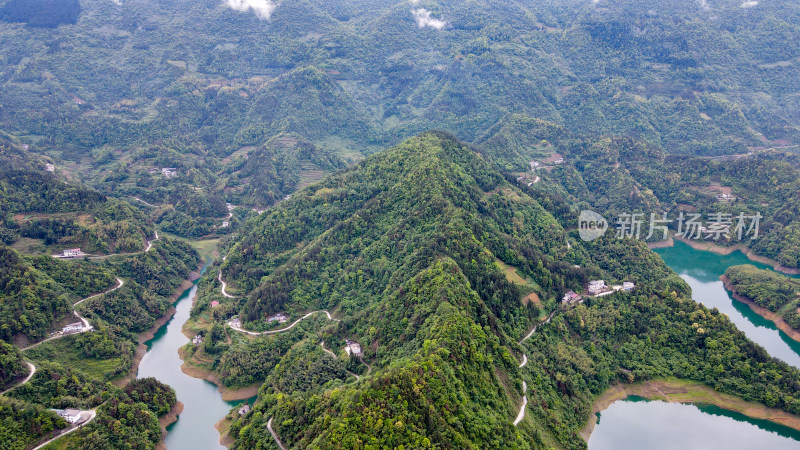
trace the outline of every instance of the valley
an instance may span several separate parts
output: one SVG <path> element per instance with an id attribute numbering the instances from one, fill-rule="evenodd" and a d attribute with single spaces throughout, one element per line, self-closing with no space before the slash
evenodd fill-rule
<path id="1" fill-rule="evenodd" d="M 800 443 L 800 186 L 800 4 L 787 0 L 592 0 L 289 0 L 0 0 L 0 448 L 11 450 L 64 449 L 445 448 L 582 449 L 639 448 L 796 448 Z"/>

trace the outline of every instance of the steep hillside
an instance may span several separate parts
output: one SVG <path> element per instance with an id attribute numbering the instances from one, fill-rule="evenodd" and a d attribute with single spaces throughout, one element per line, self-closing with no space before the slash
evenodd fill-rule
<path id="1" fill-rule="evenodd" d="M 690 300 L 687 285 L 641 242 L 605 237 L 587 244 L 563 228 L 575 224 L 574 215 L 558 196 L 533 192 L 529 195 L 509 184 L 481 155 L 445 133 L 429 131 L 305 189 L 248 224 L 241 236 L 226 247 L 224 260 L 203 279 L 191 327 L 205 337 L 202 345 L 187 349 L 187 363 L 220 373 L 221 382 L 231 388 L 263 383 L 254 411 L 234 422 L 231 431 L 237 449 L 273 444 L 272 431 L 288 446 L 319 448 L 387 443 L 417 447 L 504 448 L 586 447 L 578 433 L 588 419 L 592 398 L 616 382 L 674 376 L 712 384 L 719 390 L 797 412 L 794 389 L 800 385 L 800 372 L 772 358 L 748 341 L 725 317 Z M 584 291 L 588 279 L 602 278 L 610 284 L 633 281 L 637 289 L 564 308 L 559 300 L 567 290 Z M 780 381 L 762 379 L 743 369 L 741 363 L 782 374 Z M 348 339 L 358 343 L 364 355 L 351 356 L 342 346 Z M 285 326 L 269 319 L 285 313 Z M 553 323 L 532 330 L 549 316 Z M 715 346 L 713 340 L 730 342 L 733 346 Z"/>

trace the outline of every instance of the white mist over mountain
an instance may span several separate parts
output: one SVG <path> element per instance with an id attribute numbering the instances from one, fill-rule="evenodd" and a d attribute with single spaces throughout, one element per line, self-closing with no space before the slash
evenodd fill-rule
<path id="1" fill-rule="evenodd" d="M 225 5 L 237 11 L 245 12 L 251 9 L 261 20 L 268 20 L 273 12 L 277 5 L 277 1 L 265 0 L 225 0 Z"/>
<path id="2" fill-rule="evenodd" d="M 445 21 L 431 17 L 431 12 L 424 8 L 412 8 L 411 12 L 418 27 L 421 28 L 430 27 L 439 30 L 444 28 L 449 24 Z M 409 0 L 409 3 L 413 6 L 417 6 L 420 0 Z"/>

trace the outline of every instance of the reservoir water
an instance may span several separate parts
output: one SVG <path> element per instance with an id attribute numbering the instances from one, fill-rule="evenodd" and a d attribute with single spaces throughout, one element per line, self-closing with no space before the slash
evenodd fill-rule
<path id="1" fill-rule="evenodd" d="M 601 413 L 601 418 L 589 440 L 589 450 L 634 448 L 665 449 L 785 449 L 800 449 L 800 432 L 767 421 L 752 419 L 743 415 L 711 406 L 675 404 L 630 397 L 623 401 L 616 402 Z M 729 316 L 730 320 L 752 340 L 762 346 L 772 355 L 796 367 L 800 367 L 800 344 L 788 337 L 771 322 L 754 313 L 748 306 L 733 299 L 719 278 L 731 265 L 750 264 L 763 269 L 772 268 L 752 261 L 739 251 L 726 255 L 720 255 L 710 252 L 697 250 L 677 240 L 674 247 L 655 250 L 691 287 L 694 299 L 710 308 L 715 307 Z"/>
<path id="2" fill-rule="evenodd" d="M 177 311 L 171 320 L 159 329 L 153 338 L 146 343 L 148 350 L 139 366 L 137 377 L 153 377 L 175 388 L 178 400 L 184 404 L 184 410 L 180 415 L 178 420 L 167 428 L 166 444 L 169 450 L 191 450 L 224 449 L 219 443 L 219 434 L 214 427 L 215 423 L 222 419 L 233 407 L 242 402 L 224 402 L 214 384 L 185 374 L 180 369 L 182 362 L 178 354 L 178 349 L 188 343 L 189 339 L 181 333 L 182 327 L 189 317 L 193 301 L 197 291 L 196 281 L 192 288 L 188 289 L 179 297 L 174 305 Z"/>

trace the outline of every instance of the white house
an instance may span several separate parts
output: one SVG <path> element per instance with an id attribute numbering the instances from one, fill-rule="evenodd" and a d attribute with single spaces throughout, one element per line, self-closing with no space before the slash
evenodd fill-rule
<path id="1" fill-rule="evenodd" d="M 288 316 L 282 313 L 279 313 L 269 317 L 266 319 L 268 323 L 276 322 L 280 323 L 284 323 L 288 321 Z"/>
<path id="2" fill-rule="evenodd" d="M 50 172 L 54 172 L 55 170 L 55 166 L 52 164 L 46 163 L 48 164 L 45 164 L 46 171 Z"/>
<path id="3" fill-rule="evenodd" d="M 635 284 L 631 282 L 623 282 L 623 287 L 622 285 L 623 290 L 628 291 L 633 290 L 635 286 Z"/>
<path id="4" fill-rule="evenodd" d="M 362 350 L 360 345 L 356 342 L 346 338 L 346 343 L 345 350 L 347 354 L 352 356 L 361 357 L 362 355 Z"/>
<path id="5" fill-rule="evenodd" d="M 246 404 L 240 408 L 239 411 L 238 410 L 240 416 L 243 416 L 247 414 L 251 409 L 250 405 L 248 404 Z"/>
<path id="6" fill-rule="evenodd" d="M 81 411 L 74 409 L 68 409 L 64 410 L 52 410 L 71 424 L 75 424 L 81 422 Z"/>
<path id="7" fill-rule="evenodd" d="M 541 165 L 538 161 L 530 161 L 529 165 L 530 165 L 531 170 L 534 171 L 542 166 Z"/>
<path id="8" fill-rule="evenodd" d="M 178 176 L 177 175 L 177 169 L 175 168 L 162 168 L 161 171 L 165 177 L 169 178 Z"/>
<path id="9" fill-rule="evenodd" d="M 604 280 L 590 280 L 587 291 L 591 294 L 596 295 L 608 289 L 606 285 Z"/>
<path id="10" fill-rule="evenodd" d="M 69 324 L 63 327 L 62 329 L 62 333 L 66 334 L 75 333 L 83 331 L 84 327 L 82 323 L 81 322 L 77 322 L 75 323 Z"/>
<path id="11" fill-rule="evenodd" d="M 63 253 L 62 257 L 65 258 L 72 258 L 84 256 L 85 254 L 86 253 L 82 252 L 80 248 L 75 248 L 77 249 L 67 249 L 63 251 Z"/>

